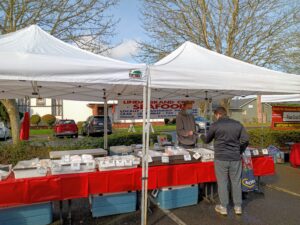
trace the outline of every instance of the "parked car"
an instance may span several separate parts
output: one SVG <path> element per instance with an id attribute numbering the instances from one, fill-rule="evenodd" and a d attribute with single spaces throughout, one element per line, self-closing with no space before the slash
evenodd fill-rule
<path id="1" fill-rule="evenodd" d="M 6 141 L 10 136 L 10 129 L 2 122 L 0 122 L 0 139 Z"/>
<path id="2" fill-rule="evenodd" d="M 82 128 L 82 135 L 85 136 L 90 136 L 103 135 L 104 133 L 104 116 L 91 116 L 83 123 Z M 108 116 L 107 121 L 108 121 L 107 126 L 107 133 L 110 134 L 112 133 L 112 124 L 110 119 Z"/>
<path id="3" fill-rule="evenodd" d="M 195 116 L 196 130 L 199 133 L 205 133 L 207 130 L 208 132 L 208 130 L 210 126 L 210 121 L 203 117 L 197 116 L 196 118 Z"/>
<path id="4" fill-rule="evenodd" d="M 64 137 L 64 136 L 77 138 L 78 136 L 78 128 L 74 120 L 70 120 L 66 119 L 64 120 L 60 120 L 55 124 L 54 129 L 54 136 L 59 137 Z"/>

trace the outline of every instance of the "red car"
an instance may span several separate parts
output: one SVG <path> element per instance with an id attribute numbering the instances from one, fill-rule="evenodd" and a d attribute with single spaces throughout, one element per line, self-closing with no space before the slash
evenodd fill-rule
<path id="1" fill-rule="evenodd" d="M 69 120 L 65 119 L 67 120 L 59 120 L 56 124 L 54 128 L 54 136 L 59 137 L 63 137 L 65 136 L 77 138 L 78 136 L 78 128 L 74 120 Z"/>

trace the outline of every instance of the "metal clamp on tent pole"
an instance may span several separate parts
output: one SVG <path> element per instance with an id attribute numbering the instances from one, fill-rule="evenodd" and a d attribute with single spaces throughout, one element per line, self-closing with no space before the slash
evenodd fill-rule
<path id="1" fill-rule="evenodd" d="M 141 180 L 148 180 L 148 177 L 141 177 Z"/>

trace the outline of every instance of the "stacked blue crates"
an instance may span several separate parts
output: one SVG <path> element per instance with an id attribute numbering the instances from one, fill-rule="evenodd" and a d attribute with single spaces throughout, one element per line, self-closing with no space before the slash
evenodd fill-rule
<path id="1" fill-rule="evenodd" d="M 91 206 L 92 216 L 95 217 L 99 217 L 118 214 L 127 213 L 136 211 L 137 205 L 137 193 L 135 192 L 122 192 L 124 193 L 108 194 L 97 196 L 92 196 L 90 200 L 91 202 Z"/>
<path id="2" fill-rule="evenodd" d="M 159 207 L 165 209 L 170 209 L 182 207 L 187 206 L 196 205 L 198 202 L 198 185 L 190 185 L 188 186 L 184 186 L 165 188 L 158 190 L 158 193 L 156 193 L 156 197 L 154 198 Z"/>
<path id="3" fill-rule="evenodd" d="M 27 205 L 15 207 L 4 208 L 0 209 L 0 224 L 3 225 L 46 225 L 52 223 L 52 205 L 49 201 L 48 203 L 35 204 L 31 205 Z"/>

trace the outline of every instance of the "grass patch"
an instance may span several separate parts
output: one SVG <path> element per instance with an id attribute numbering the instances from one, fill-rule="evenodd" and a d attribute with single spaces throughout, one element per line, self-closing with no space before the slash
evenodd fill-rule
<path id="1" fill-rule="evenodd" d="M 176 125 L 174 124 L 175 125 L 171 124 L 173 125 L 165 125 L 157 126 L 153 126 L 154 132 L 164 132 L 175 131 L 176 129 Z M 119 133 L 124 133 L 128 132 L 128 128 L 114 128 L 114 132 Z M 136 131 L 136 132 L 141 133 L 142 131 L 142 126 L 134 126 L 134 127 Z"/>
<path id="2" fill-rule="evenodd" d="M 48 135 L 52 136 L 54 132 L 53 133 L 53 129 L 30 129 L 30 136 L 35 136 L 44 135 Z"/>

